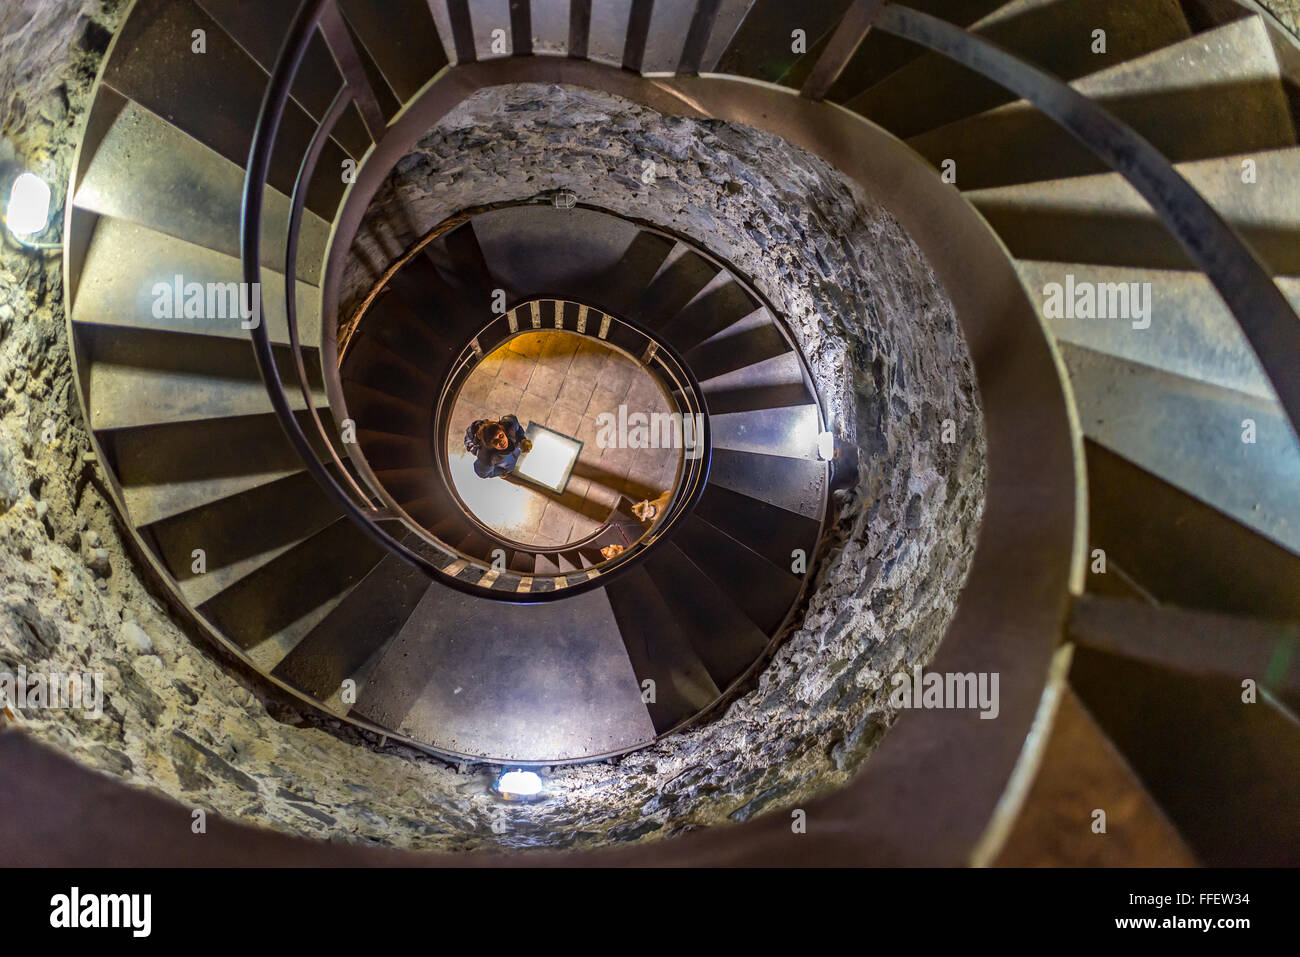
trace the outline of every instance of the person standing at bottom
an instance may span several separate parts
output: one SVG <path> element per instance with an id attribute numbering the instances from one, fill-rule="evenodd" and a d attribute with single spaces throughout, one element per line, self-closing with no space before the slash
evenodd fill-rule
<path id="1" fill-rule="evenodd" d="M 499 420 L 477 420 L 468 427 L 465 434 L 466 450 L 475 455 L 474 472 L 481 478 L 498 477 L 509 473 L 516 468 L 522 455 L 531 450 L 532 444 L 515 415 L 507 414 Z"/>

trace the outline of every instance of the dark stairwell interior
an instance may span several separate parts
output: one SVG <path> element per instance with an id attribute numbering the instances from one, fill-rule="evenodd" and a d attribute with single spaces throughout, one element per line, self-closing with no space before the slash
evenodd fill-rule
<path id="1" fill-rule="evenodd" d="M 649 844 L 645 859 L 761 860 L 792 806 L 864 825 L 858 846 L 800 845 L 807 862 L 1205 863 L 1294 860 L 1295 668 L 1276 664 L 1294 626 L 1300 452 L 1291 426 L 1293 389 L 1215 278 L 1121 177 L 1014 92 L 919 44 L 929 22 L 891 6 L 869 33 L 854 2 L 795 12 L 760 3 L 525 3 L 528 17 L 496 25 L 488 3 L 327 1 L 292 82 L 262 183 L 247 172 L 264 94 L 300 4 L 185 0 L 48 2 L 0 20 L 2 41 L 31 65 L 1 75 L 7 156 L 54 184 L 63 256 L 6 246 L 0 254 L 0 564 L 0 666 L 101 675 L 104 712 L 10 707 L 0 739 L 18 759 L 53 754 L 219 817 L 288 834 L 433 853 Z M 968 4 L 912 3 L 1055 74 L 1144 136 L 1252 247 L 1277 302 L 1300 299 L 1288 250 L 1296 233 L 1296 43 L 1277 19 L 1252 4 L 1086 0 Z M 451 475 L 460 401 L 596 442 L 559 399 L 585 388 L 583 412 L 661 410 L 703 422 L 701 447 L 638 484 L 626 447 L 582 461 L 567 497 L 512 479 L 545 510 L 566 505 L 589 521 L 520 541 L 473 513 Z M 185 312 L 183 283 L 235 284 L 249 275 L 248 196 L 260 196 L 264 349 L 285 389 L 279 416 L 239 316 Z M 524 378 L 478 394 L 467 384 L 492 356 L 543 331 L 590 341 L 645 378 L 643 392 L 581 371 L 570 353 L 538 351 Z M 891 679 L 925 669 L 1002 675 L 1000 717 L 913 710 Z M 1150 323 L 1080 323 L 1038 293 L 1068 281 L 1152 284 Z M 501 770 L 525 765 L 543 774 L 543 800 L 504 803 L 491 787 Z M 1089 842 L 1088 813 L 1110 806 L 1115 841 Z M 630 506 L 663 492 L 663 517 L 643 523 Z M 1111 40 L 1099 54 L 1078 40 L 1095 23 Z M 1262 696 L 1243 710 L 1240 679 L 1257 676 Z M 792 27 L 808 33 L 808 53 L 784 55 Z M 299 456 L 285 435 L 295 421 L 312 453 Z M 351 518 L 327 485 L 362 502 Z"/>

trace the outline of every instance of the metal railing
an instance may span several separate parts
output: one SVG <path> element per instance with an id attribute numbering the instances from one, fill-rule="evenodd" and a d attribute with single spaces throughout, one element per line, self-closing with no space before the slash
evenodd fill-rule
<path id="1" fill-rule="evenodd" d="M 483 326 L 454 360 L 436 402 L 432 434 L 434 459 L 445 490 L 482 535 L 514 550 L 540 554 L 571 552 L 600 539 L 613 525 L 608 521 L 582 541 L 544 548 L 506 539 L 492 527 L 478 520 L 469 506 L 461 499 L 450 471 L 447 450 L 451 447 L 450 422 L 460 390 L 481 361 L 517 336 L 535 332 L 556 331 L 585 336 L 628 355 L 662 387 L 676 407 L 675 414 L 679 417 L 683 456 L 681 473 L 673 487 L 668 509 L 634 542 L 616 542 L 627 545 L 623 553 L 600 564 L 598 572 L 607 577 L 611 570 L 631 560 L 660 537 L 675 522 L 694 508 L 707 484 L 712 453 L 707 412 L 698 382 L 674 348 L 633 322 L 611 314 L 595 306 L 565 298 L 537 296 L 519 302 Z M 540 323 L 541 303 L 552 302 L 558 318 L 549 327 Z M 563 318 L 566 306 L 573 306 L 574 326 L 568 328 Z"/>
<path id="2" fill-rule="evenodd" d="M 836 36 L 843 41 L 826 52 L 839 55 L 825 73 L 839 75 L 872 25 L 967 67 L 1024 99 L 1065 130 L 1137 191 L 1221 296 L 1259 360 L 1294 430 L 1300 437 L 1300 320 L 1256 253 L 1156 147 L 1098 103 L 1071 87 L 1068 83 L 986 39 L 946 21 L 899 4 L 882 5 L 878 0 L 856 0 Z M 853 10 L 872 13 L 865 21 L 852 18 Z"/>
<path id="3" fill-rule="evenodd" d="M 690 459 L 676 488 L 667 514 L 620 554 L 578 574 L 528 575 L 527 588 L 510 588 L 511 576 L 502 576 L 480 556 L 462 554 L 429 534 L 385 491 L 354 446 L 346 454 L 355 469 L 350 469 L 339 449 L 339 439 L 326 427 L 317 410 L 298 330 L 296 300 L 298 243 L 307 192 L 325 145 L 349 106 L 356 105 L 373 141 L 382 135 L 384 122 L 346 31 L 341 30 L 336 0 L 305 0 L 296 14 L 279 53 L 258 116 L 245 178 L 240 225 L 244 280 L 253 288 L 260 288 L 260 250 L 263 216 L 263 192 L 280 126 L 300 64 L 318 29 L 323 34 L 344 79 L 301 159 L 292 193 L 285 251 L 285 295 L 291 369 L 315 430 L 328 452 L 328 461 L 322 461 L 294 412 L 267 329 L 263 323 L 251 330 L 254 354 L 274 412 L 308 472 L 345 515 L 372 540 L 403 561 L 455 590 L 510 601 L 548 601 L 599 587 L 629 568 L 660 540 L 675 521 L 695 507 L 707 482 L 711 448 L 708 418 L 697 385 L 686 366 L 671 348 L 621 319 L 618 327 L 646 340 L 646 360 L 662 371 L 682 414 L 704 424 L 694 439 L 702 454 Z M 442 455 L 435 456 L 444 480 L 455 495 Z M 397 523 L 401 530 L 397 535 L 384 526 Z M 337 369 L 323 369 L 325 376 L 337 376 Z M 552 580 L 548 586 L 538 587 L 546 576 Z"/>
<path id="4" fill-rule="evenodd" d="M 1105 109 L 1058 78 L 965 29 L 907 7 L 878 0 L 855 0 L 844 14 L 800 92 L 809 99 L 822 100 L 874 28 L 950 58 L 1027 100 L 1133 185 L 1224 300 L 1271 381 L 1294 430 L 1300 416 L 1300 321 L 1256 254 L 1156 148 Z M 293 410 L 265 324 L 251 330 L 254 352 L 273 410 L 309 473 L 352 522 L 391 554 L 455 589 L 479 594 L 488 591 L 445 571 L 465 558 L 425 535 L 423 552 L 409 546 L 382 526 L 398 520 L 412 529 L 415 525 L 386 495 L 355 450 L 348 453 L 362 479 L 355 478 L 316 410 L 298 333 L 295 294 L 298 239 L 306 193 L 324 145 L 347 108 L 355 103 L 373 140 L 380 140 L 385 124 L 334 0 L 304 0 L 285 38 L 263 99 L 249 154 L 241 219 L 241 248 L 244 277 L 247 283 L 259 283 L 264 188 L 280 124 L 304 55 L 318 29 L 323 35 L 345 79 L 302 158 L 291 201 L 285 257 L 285 293 L 293 376 L 332 462 L 322 462 Z M 497 589 L 491 595 L 506 600 L 544 601 L 602 584 L 603 574 L 563 591 L 513 597 Z M 700 32 L 708 18 L 697 17 L 685 42 L 683 62 L 692 73 L 702 47 Z M 692 496 L 682 496 L 676 516 L 694 507 Z M 456 49 L 471 52 L 465 36 L 456 36 Z M 612 564 L 611 573 L 630 566 L 627 559 Z"/>

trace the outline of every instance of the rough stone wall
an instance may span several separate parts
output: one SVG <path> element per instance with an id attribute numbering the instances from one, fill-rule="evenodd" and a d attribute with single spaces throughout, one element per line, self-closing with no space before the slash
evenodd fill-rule
<path id="1" fill-rule="evenodd" d="M 484 90 L 452 112 L 400 163 L 371 206 L 344 283 L 346 304 L 363 299 L 376 272 L 448 216 L 482 203 L 526 199 L 546 190 L 568 188 L 582 201 L 675 230 L 731 262 L 784 316 L 811 365 L 838 432 L 858 444 L 862 482 L 845 500 L 802 627 L 789 638 L 754 688 L 715 722 L 609 765 L 556 770 L 548 779 L 564 803 L 511 812 L 513 842 L 551 843 L 559 816 L 571 816 L 588 840 L 614 827 L 622 834 L 681 829 L 751 816 L 765 807 L 787 805 L 845 781 L 891 723 L 880 677 L 928 659 L 947 624 L 972 553 L 983 495 L 983 440 L 970 362 L 946 297 L 920 252 L 890 215 L 816 158 L 755 129 L 663 116 L 615 97 L 561 86 L 522 85 Z M 946 417 L 958 424 L 958 441 L 946 446 L 938 441 Z M 656 163 L 654 184 L 642 181 L 646 160 Z M 645 800 L 630 807 L 619 795 Z"/>
<path id="2" fill-rule="evenodd" d="M 34 141 L 50 131 L 40 129 L 40 125 L 56 126 L 67 110 L 69 88 L 84 86 L 82 79 L 74 76 L 65 86 L 65 70 L 70 67 L 75 75 L 89 65 L 92 77 L 97 53 L 102 53 L 112 33 L 104 28 L 115 20 L 120 2 L 98 3 L 93 0 L 8 0 L 0 9 L 0 129 Z"/>
<path id="3" fill-rule="evenodd" d="M 484 796 L 475 805 L 457 792 L 470 779 L 437 761 L 391 748 L 379 752 L 365 740 L 313 724 L 268 695 L 256 680 L 241 676 L 190 634 L 143 582 L 143 568 L 129 548 L 93 461 L 76 396 L 66 339 L 61 260 L 56 254 L 32 255 L 0 242 L 0 673 L 104 675 L 103 716 L 96 718 L 81 709 L 12 708 L 0 714 L 0 729 L 15 725 L 95 769 L 241 822 L 339 840 L 406 846 L 473 847 L 492 832 L 492 803 Z M 6 120 L 1 130 L 16 159 L 48 180 L 60 207 L 99 62 L 123 15 L 126 0 L 51 0 L 0 7 L 0 97 Z"/>
<path id="4" fill-rule="evenodd" d="M 1256 0 L 1259 4 L 1270 12 L 1293 34 L 1300 38 L 1300 0 Z"/>
<path id="5" fill-rule="evenodd" d="M 721 206 L 700 213 L 717 216 L 719 250 L 753 276 L 768 258 L 783 263 L 762 289 L 790 319 L 832 395 L 837 421 L 853 432 L 872 466 L 844 507 L 805 622 L 751 692 L 732 706 L 724 720 L 615 763 L 558 769 L 549 778 L 551 799 L 534 805 L 502 805 L 489 795 L 487 771 L 452 767 L 289 708 L 187 631 L 148 587 L 101 488 L 77 405 L 65 337 L 60 262 L 4 248 L 0 253 L 0 670 L 104 674 L 104 716 L 96 718 L 76 709 L 12 709 L 13 723 L 99 770 L 232 819 L 327 839 L 445 850 L 472 850 L 501 846 L 586 846 L 746 818 L 766 808 L 789 804 L 843 781 L 890 721 L 873 692 L 874 676 L 926 656 L 941 633 L 968 560 L 979 509 L 982 469 L 978 428 L 951 446 L 931 445 L 937 418 L 977 423 L 969 366 L 934 278 L 895 225 L 817 168 L 804 166 L 781 202 L 849 228 L 842 237 L 795 222 L 754 224 L 755 236 L 729 220 Z M 49 72 L 8 71 L 16 97 L 11 128 L 20 156 L 62 190 L 103 43 L 121 17 L 121 3 L 101 0 L 79 21 L 80 2 L 58 6 L 69 43 L 63 86 L 48 84 Z M 785 160 L 778 143 L 757 143 L 743 131 L 700 131 L 721 162 L 711 192 L 716 201 L 770 187 L 756 167 Z M 618 124 L 601 135 L 643 151 L 663 136 L 664 157 L 690 157 L 691 139 L 614 112 Z M 491 145 L 481 121 L 467 113 L 449 136 Z M 683 231 L 669 204 L 659 211 Z"/>

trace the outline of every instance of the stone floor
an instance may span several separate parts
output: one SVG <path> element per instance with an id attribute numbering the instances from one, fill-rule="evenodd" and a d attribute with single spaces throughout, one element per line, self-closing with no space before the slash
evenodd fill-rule
<path id="1" fill-rule="evenodd" d="M 602 524 L 623 494 L 636 500 L 655 497 L 674 486 L 682 454 L 678 449 L 602 448 L 597 441 L 597 417 L 605 412 L 617 415 L 620 404 L 629 412 L 671 412 L 668 396 L 635 360 L 593 338 L 569 332 L 547 331 L 520 334 L 485 358 L 465 383 L 453 409 L 449 434 L 449 460 L 456 489 L 476 517 L 506 537 L 524 543 L 548 546 L 563 545 L 587 536 Z M 516 478 L 479 479 L 472 471 L 473 457 L 463 450 L 462 435 L 469 424 L 478 419 L 497 418 L 513 412 L 525 428 L 533 421 L 585 443 L 565 493 L 558 496 Z"/>

